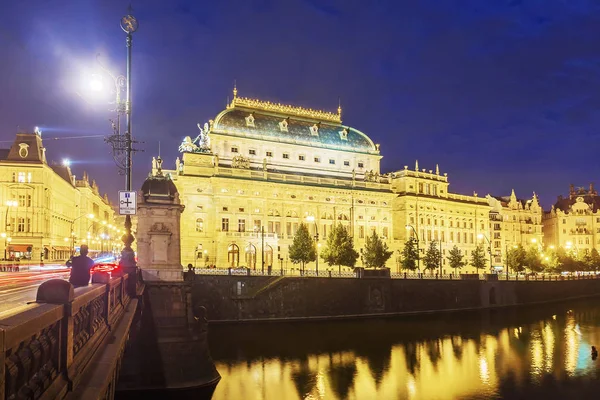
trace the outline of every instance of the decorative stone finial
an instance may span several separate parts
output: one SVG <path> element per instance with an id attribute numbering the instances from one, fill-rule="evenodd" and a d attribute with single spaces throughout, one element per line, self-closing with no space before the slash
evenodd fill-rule
<path id="1" fill-rule="evenodd" d="M 440 174 L 439 170 L 439 166 L 440 165 L 436 164 L 436 175 L 439 175 Z"/>
<path id="2" fill-rule="evenodd" d="M 419 169 L 418 160 L 416 160 L 415 165 L 415 171 L 417 171 L 418 173 Z"/>
<path id="3" fill-rule="evenodd" d="M 237 97 L 237 88 L 236 81 L 234 81 L 233 96 L 234 101 Z"/>
<path id="4" fill-rule="evenodd" d="M 156 158 L 157 166 L 157 171 L 156 175 L 158 176 L 162 176 L 162 163 L 163 161 L 161 157 L 159 155 L 157 159 Z"/>

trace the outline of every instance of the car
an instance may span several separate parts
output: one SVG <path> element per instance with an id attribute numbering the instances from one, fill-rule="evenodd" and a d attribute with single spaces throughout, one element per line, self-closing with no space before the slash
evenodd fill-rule
<path id="1" fill-rule="evenodd" d="M 101 263 L 97 263 L 91 268 L 91 273 L 100 272 L 107 272 L 112 274 L 120 271 L 120 266 L 117 264 L 113 263 L 99 262 Z"/>

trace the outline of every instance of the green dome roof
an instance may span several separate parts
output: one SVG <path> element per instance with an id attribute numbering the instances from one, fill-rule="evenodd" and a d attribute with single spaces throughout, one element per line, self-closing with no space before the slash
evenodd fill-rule
<path id="1" fill-rule="evenodd" d="M 321 111 L 309 110 L 297 107 L 276 104 L 241 98 L 235 98 L 229 107 L 218 115 L 212 128 L 212 133 L 252 138 L 339 150 L 364 153 L 379 154 L 378 149 L 370 138 L 363 133 L 353 128 L 341 124 L 340 115 Z"/>

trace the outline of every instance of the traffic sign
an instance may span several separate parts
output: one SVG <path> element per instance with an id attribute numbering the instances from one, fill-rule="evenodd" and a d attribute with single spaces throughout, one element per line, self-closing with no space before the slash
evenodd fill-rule
<path id="1" fill-rule="evenodd" d="M 119 191 L 119 215 L 136 215 L 136 191 Z"/>

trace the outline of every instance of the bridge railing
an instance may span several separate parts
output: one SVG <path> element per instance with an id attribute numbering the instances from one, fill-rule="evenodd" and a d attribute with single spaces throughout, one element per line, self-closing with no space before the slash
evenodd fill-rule
<path id="1" fill-rule="evenodd" d="M 575 273 L 568 275 L 539 273 L 541 274 L 528 274 L 524 273 L 514 274 L 498 274 L 448 273 L 440 274 L 436 272 L 427 272 L 407 271 L 405 272 L 391 272 L 389 276 L 393 279 L 443 280 L 467 280 L 504 281 L 508 280 L 515 281 L 560 281 L 594 279 L 600 279 L 600 274 L 588 272 Z M 194 271 L 196 275 L 216 275 L 247 276 L 279 276 L 302 277 L 337 278 L 360 278 L 360 275 L 355 272 L 346 270 L 330 269 L 321 270 L 307 269 L 303 271 L 299 269 L 281 269 L 273 268 L 269 270 L 241 268 L 196 268 Z"/>
<path id="2" fill-rule="evenodd" d="M 75 289 L 69 282 L 57 279 L 45 282 L 38 290 L 36 303 L 21 312 L 0 320 L 0 399 L 17 399 L 60 398 L 75 390 L 98 351 L 106 344 L 109 332 L 120 322 L 135 294 L 128 290 L 129 275 L 110 277 L 105 273 L 94 273 L 92 285 Z M 113 385 L 109 381 L 104 393 L 98 393 L 98 397 L 112 398 Z"/>

